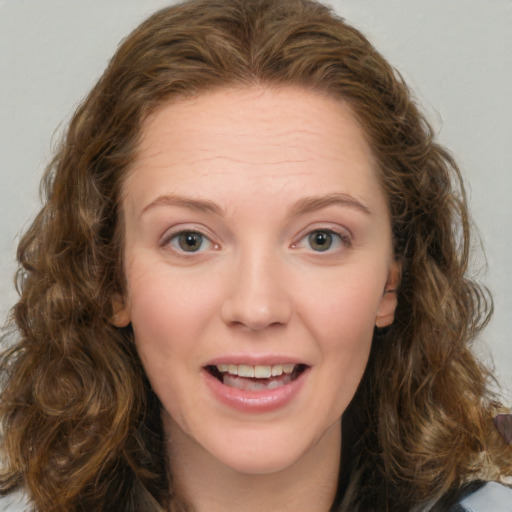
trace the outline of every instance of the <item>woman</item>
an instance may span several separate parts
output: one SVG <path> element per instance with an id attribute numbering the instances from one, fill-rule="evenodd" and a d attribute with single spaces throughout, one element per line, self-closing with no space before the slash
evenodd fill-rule
<path id="1" fill-rule="evenodd" d="M 362 35 L 319 4 L 305 0 L 191 1 L 156 13 L 129 36 L 71 122 L 69 131 L 45 177 L 46 204 L 18 247 L 20 299 L 13 312 L 20 339 L 2 358 L 6 383 L 2 395 L 3 446 L 7 462 L 2 479 L 4 493 L 23 486 L 37 511 L 106 510 L 139 511 L 176 510 L 452 510 L 486 481 L 498 481 L 512 474 L 512 454 L 491 420 L 501 407 L 488 388 L 489 373 L 470 353 L 469 344 L 487 320 L 490 308 L 486 293 L 465 275 L 469 240 L 468 215 L 459 171 L 448 153 L 433 141 L 431 130 L 411 100 L 405 84 Z"/>

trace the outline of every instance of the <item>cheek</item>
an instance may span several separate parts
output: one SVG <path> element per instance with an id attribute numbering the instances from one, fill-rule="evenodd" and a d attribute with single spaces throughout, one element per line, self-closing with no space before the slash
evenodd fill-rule
<path id="1" fill-rule="evenodd" d="M 368 307 L 368 295 L 364 293 L 357 294 L 353 293 L 340 303 L 333 303 L 326 310 L 319 328 L 324 331 L 317 336 L 322 350 L 322 364 L 326 369 L 328 378 L 340 385 L 339 389 L 353 388 L 354 392 L 366 366 L 373 337 L 375 316 L 373 307 Z"/>
<path id="2" fill-rule="evenodd" d="M 192 364 L 193 360 L 187 357 L 197 346 L 214 309 L 215 297 L 212 284 L 203 278 L 200 285 L 194 277 L 179 278 L 164 265 L 155 264 L 144 266 L 134 259 L 132 268 L 137 270 L 127 274 L 129 286 L 128 291 L 131 319 L 138 351 L 149 376 L 155 371 L 163 371 L 176 361 Z"/>
<path id="3" fill-rule="evenodd" d="M 132 322 L 135 325 L 143 326 L 148 329 L 154 328 L 157 332 L 162 328 L 167 330 L 174 325 L 187 324 L 189 318 L 194 316 L 199 320 L 199 313 L 208 309 L 208 305 L 212 303 L 214 286 L 211 279 L 207 279 L 204 274 L 200 275 L 192 273 L 173 271 L 172 267 L 161 262 L 140 257 L 132 260 L 131 265 L 127 272 L 128 292 Z M 190 328 L 198 322 L 188 323 Z"/>
<path id="4" fill-rule="evenodd" d="M 324 407 L 330 407 L 334 419 L 340 415 L 353 397 L 367 364 L 372 342 L 377 310 L 382 296 L 381 283 L 385 281 L 381 274 L 373 276 L 371 270 L 359 271 L 355 268 L 348 272 L 340 273 L 334 281 L 324 283 L 324 288 L 317 285 L 310 288 L 308 305 L 303 307 L 309 311 L 304 317 L 320 349 L 321 355 L 321 370 L 322 387 L 330 392 L 324 393 L 325 400 Z"/>
<path id="5" fill-rule="evenodd" d="M 137 351 L 153 390 L 160 399 L 165 409 L 184 426 L 187 422 L 182 413 L 186 408 L 186 397 L 198 392 L 194 390 L 198 383 L 193 377 L 198 373 L 198 354 L 201 354 L 201 341 L 204 337 L 209 310 L 212 300 L 204 290 L 197 286 L 180 284 L 180 280 L 168 275 L 165 267 L 159 268 L 155 266 L 146 271 L 140 271 L 142 266 L 138 266 L 139 274 L 130 276 L 129 289 L 131 319 Z"/>
<path id="6" fill-rule="evenodd" d="M 324 340 L 327 345 L 324 349 L 337 350 L 344 346 L 351 347 L 359 341 L 371 341 L 375 324 L 377 312 L 382 297 L 385 280 L 385 272 L 372 271 L 371 266 L 360 269 L 354 266 L 343 269 L 335 275 L 328 276 L 328 278 L 312 280 L 309 287 L 302 286 L 303 290 L 307 289 L 307 293 L 302 293 L 302 307 L 303 315 L 311 327 L 317 334 L 317 338 Z M 357 345 L 352 348 L 357 349 Z"/>

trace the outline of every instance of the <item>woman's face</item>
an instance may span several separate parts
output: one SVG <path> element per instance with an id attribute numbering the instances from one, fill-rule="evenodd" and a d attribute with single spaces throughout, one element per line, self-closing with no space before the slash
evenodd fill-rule
<path id="1" fill-rule="evenodd" d="M 185 448 L 245 473 L 263 473 L 285 469 L 323 445 L 338 442 L 341 416 L 355 392 L 367 362 L 375 324 L 386 325 L 392 321 L 396 296 L 385 291 L 396 286 L 397 270 L 393 260 L 390 223 L 385 198 L 377 180 L 371 152 L 347 104 L 300 89 L 255 87 L 214 92 L 163 106 L 145 122 L 138 155 L 124 187 L 126 302 L 118 307 L 113 323 L 120 326 L 132 322 L 137 349 L 154 391 L 162 402 L 166 428 Z"/>

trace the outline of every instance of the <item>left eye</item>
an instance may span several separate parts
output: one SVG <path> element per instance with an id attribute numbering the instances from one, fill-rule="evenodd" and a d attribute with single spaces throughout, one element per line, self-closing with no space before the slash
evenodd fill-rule
<path id="1" fill-rule="evenodd" d="M 308 238 L 308 242 L 310 246 L 313 250 L 321 252 L 326 251 L 332 246 L 333 242 L 333 233 L 324 231 L 316 231 L 309 234 Z"/>
<path id="2" fill-rule="evenodd" d="M 346 237 L 329 229 L 319 229 L 311 232 L 304 237 L 297 246 L 302 246 L 312 250 L 315 252 L 325 252 L 333 249 L 337 249 L 344 245 L 349 246 L 351 241 Z"/>
<path id="3" fill-rule="evenodd" d="M 182 252 L 193 253 L 207 248 L 212 245 L 211 241 L 204 235 L 196 231 L 183 231 L 173 235 L 168 242 L 175 249 Z"/>

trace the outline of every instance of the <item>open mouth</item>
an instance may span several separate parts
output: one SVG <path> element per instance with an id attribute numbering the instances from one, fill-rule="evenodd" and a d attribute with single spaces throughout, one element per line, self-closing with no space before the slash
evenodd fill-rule
<path id="1" fill-rule="evenodd" d="M 209 373 L 223 384 L 230 387 L 247 391 L 260 391 L 276 389 L 284 386 L 296 380 L 308 367 L 303 364 L 280 364 L 268 366 L 258 365 L 259 366 L 227 364 L 217 364 L 204 367 Z"/>

